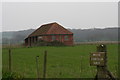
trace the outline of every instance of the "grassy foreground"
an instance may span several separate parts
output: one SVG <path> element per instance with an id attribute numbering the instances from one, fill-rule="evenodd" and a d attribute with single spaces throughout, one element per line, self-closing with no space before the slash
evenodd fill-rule
<path id="1" fill-rule="evenodd" d="M 22 75 L 26 78 L 35 78 L 37 77 L 36 66 L 36 61 L 35 57 L 39 55 L 39 62 L 40 76 L 42 79 L 43 75 L 43 55 L 45 50 L 49 51 L 48 52 L 47 61 L 47 78 L 94 78 L 96 73 L 96 67 L 94 66 L 90 66 L 89 61 L 89 53 L 91 52 L 95 52 L 96 50 L 96 46 L 98 45 L 89 45 L 85 44 L 87 45 L 80 45 L 72 47 L 41 47 L 23 48 L 13 48 L 12 51 L 12 71 L 15 72 L 16 72 Z M 117 78 L 117 74 L 118 70 L 117 71 L 118 63 L 118 45 L 116 44 L 109 44 L 108 46 L 107 44 L 108 58 L 108 68 Z M 4 48 L 2 52 L 3 68 L 3 72 L 4 72 L 8 71 L 8 49 L 6 48 Z"/>

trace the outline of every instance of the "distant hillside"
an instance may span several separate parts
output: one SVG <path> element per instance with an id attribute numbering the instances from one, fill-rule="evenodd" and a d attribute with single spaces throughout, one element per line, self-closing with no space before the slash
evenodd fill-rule
<path id="1" fill-rule="evenodd" d="M 99 41 L 118 41 L 118 29 L 120 29 L 120 28 L 107 28 L 103 29 L 69 29 L 70 31 L 74 33 L 74 41 L 77 42 L 84 42 Z M 12 43 L 12 44 L 19 43 L 23 43 L 25 38 L 36 29 L 30 29 L 28 30 L 16 31 L 4 32 L 0 33 L 1 35 L 2 33 L 2 40 L 3 42 L 1 43 L 5 44 Z"/>
<path id="2" fill-rule="evenodd" d="M 82 29 L 84 30 L 78 29 L 73 29 L 69 31 L 72 31 L 74 34 L 74 40 L 77 42 L 82 42 L 80 41 L 84 42 L 95 41 L 118 41 L 118 29 L 120 29 L 120 28 L 107 28 L 103 29 Z"/>
<path id="3" fill-rule="evenodd" d="M 35 30 L 33 29 L 29 29 L 27 30 L 17 31 L 3 32 L 2 33 L 2 43 L 5 44 L 12 43 L 10 44 L 23 43 L 25 38 L 31 33 Z"/>

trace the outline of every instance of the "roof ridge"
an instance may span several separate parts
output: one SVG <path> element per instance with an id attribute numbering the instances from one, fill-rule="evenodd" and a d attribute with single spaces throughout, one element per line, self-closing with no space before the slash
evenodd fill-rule
<path id="1" fill-rule="evenodd" d="M 48 33 L 51 29 L 55 23 L 50 23 L 52 24 L 48 31 L 45 32 Z"/>
<path id="2" fill-rule="evenodd" d="M 47 23 L 40 26 L 52 25 L 50 24 L 55 24 L 57 22 L 53 22 L 51 23 Z"/>
<path id="3" fill-rule="evenodd" d="M 70 33 L 73 34 L 72 32 L 65 28 L 61 25 L 55 22 L 55 23 L 51 25 L 50 29 L 45 33 L 47 33 L 51 32 L 51 29 L 55 27 L 57 27 L 53 25 L 58 25 L 60 28 L 61 26 L 61 29 L 65 30 Z"/>

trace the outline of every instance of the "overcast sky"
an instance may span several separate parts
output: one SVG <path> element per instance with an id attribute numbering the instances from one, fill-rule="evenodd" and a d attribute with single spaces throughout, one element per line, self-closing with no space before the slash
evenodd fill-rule
<path id="1" fill-rule="evenodd" d="M 14 31 L 30 29 L 35 29 L 39 27 L 40 25 L 48 23 L 56 22 L 60 24 L 66 28 L 80 28 L 84 29 L 89 28 L 100 28 L 113 27 L 117 27 L 118 25 L 118 7 L 117 2 L 70 2 L 49 2 L 4 2 L 2 5 L 2 23 L 3 31 Z"/>

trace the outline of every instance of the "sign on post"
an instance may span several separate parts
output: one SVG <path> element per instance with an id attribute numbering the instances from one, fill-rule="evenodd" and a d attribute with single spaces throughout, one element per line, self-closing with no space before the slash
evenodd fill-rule
<path id="1" fill-rule="evenodd" d="M 98 46 L 97 47 L 97 52 L 90 53 L 90 65 L 93 66 L 97 66 L 97 73 L 95 77 L 95 80 L 104 80 L 102 79 L 106 80 L 110 79 L 111 80 L 115 80 L 114 76 L 113 76 L 109 70 L 107 68 L 107 49 L 106 45 L 102 44 Z"/>
<path id="2" fill-rule="evenodd" d="M 104 66 L 105 64 L 105 52 L 93 52 L 95 53 L 90 53 L 90 65 L 93 66 Z"/>

